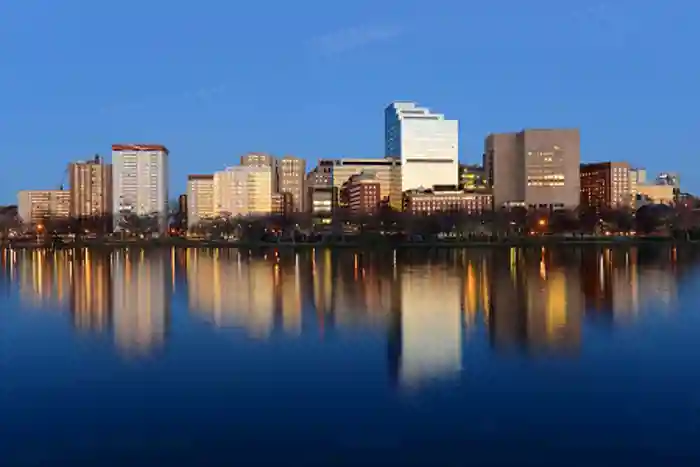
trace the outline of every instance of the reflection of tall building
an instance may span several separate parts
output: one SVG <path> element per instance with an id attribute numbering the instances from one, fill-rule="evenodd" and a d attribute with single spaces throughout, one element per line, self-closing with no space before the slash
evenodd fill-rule
<path id="1" fill-rule="evenodd" d="M 242 258 L 237 252 L 230 254 L 226 251 L 216 250 L 210 254 L 199 250 L 189 250 L 187 265 L 189 306 L 191 311 L 200 313 L 210 319 L 218 326 L 229 326 L 245 328 L 254 337 L 267 337 L 271 331 L 274 323 L 274 304 L 273 273 L 271 265 L 264 260 Z"/>
<path id="2" fill-rule="evenodd" d="M 494 267 L 497 275 L 492 280 L 490 321 L 490 331 L 493 344 L 497 349 L 512 348 L 524 348 L 533 350 L 577 348 L 580 344 L 581 318 L 583 311 L 583 301 L 580 290 L 579 279 L 576 272 L 555 263 L 556 255 L 543 252 L 536 256 L 525 250 L 512 249 L 508 254 L 507 265 L 505 257 L 499 256 Z"/>
<path id="3" fill-rule="evenodd" d="M 575 272 L 552 266 L 543 253 L 539 264 L 537 273 L 531 270 L 527 277 L 527 342 L 528 348 L 535 349 L 542 349 L 549 348 L 559 350 L 579 348 L 581 335 L 581 319 L 583 312 L 583 299 L 580 292 L 579 279 Z"/>
<path id="4" fill-rule="evenodd" d="M 112 289 L 113 324 L 117 346 L 124 351 L 138 353 L 145 353 L 164 343 L 169 317 L 169 290 L 170 276 L 166 269 L 170 261 L 161 252 L 146 255 L 143 250 L 137 253 L 121 251 L 113 254 Z"/>
<path id="5" fill-rule="evenodd" d="M 313 286 L 314 305 L 318 313 L 322 315 L 331 313 L 333 304 L 333 282 L 332 259 L 332 254 L 330 249 L 324 249 L 315 254 L 312 253 L 312 264 Z"/>
<path id="6" fill-rule="evenodd" d="M 68 254 L 63 251 L 50 252 L 46 250 L 25 250 L 19 253 L 18 270 L 18 276 L 20 291 L 20 296 L 23 303 L 30 306 L 43 307 L 48 305 L 55 306 L 64 306 L 70 298 L 71 278 Z"/>
<path id="7" fill-rule="evenodd" d="M 78 328 L 82 329 L 103 330 L 109 325 L 111 310 L 111 276 L 109 257 L 97 251 L 86 249 L 76 251 L 71 264 L 72 283 L 71 306 L 74 324 Z"/>
<path id="8" fill-rule="evenodd" d="M 481 259 L 467 258 L 466 264 L 463 287 L 462 307 L 464 314 L 464 323 L 466 328 L 470 328 L 476 324 L 477 317 L 480 312 L 487 318 L 489 310 L 489 293 L 490 288 L 487 264 L 485 259 Z"/>
<path id="9" fill-rule="evenodd" d="M 438 266 L 422 266 L 409 268 L 400 272 L 401 292 L 401 338 L 399 378 L 402 385 L 415 386 L 424 381 L 458 374 L 461 369 L 462 334 L 460 304 L 461 280 L 454 271 Z M 441 297 L 438 302 L 434 297 Z"/>
<path id="10" fill-rule="evenodd" d="M 300 257 L 298 253 L 294 256 L 294 265 L 281 266 L 279 263 L 274 266 L 274 282 L 279 305 L 281 310 L 283 328 L 287 333 L 297 335 L 301 334 L 302 324 L 302 293 L 301 288 L 302 274 L 300 268 Z"/>

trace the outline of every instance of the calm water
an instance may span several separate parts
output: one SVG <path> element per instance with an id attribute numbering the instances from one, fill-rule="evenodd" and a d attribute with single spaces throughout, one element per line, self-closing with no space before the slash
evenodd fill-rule
<path id="1" fill-rule="evenodd" d="M 557 250 L 485 250 L 367 254 L 328 251 L 251 253 L 232 250 L 137 251 L 108 253 L 96 251 L 55 252 L 21 251 L 0 253 L 0 465 L 252 465 L 606 465 L 670 461 L 667 465 L 700 464 L 700 309 L 700 251 L 667 249 L 569 249 Z"/>

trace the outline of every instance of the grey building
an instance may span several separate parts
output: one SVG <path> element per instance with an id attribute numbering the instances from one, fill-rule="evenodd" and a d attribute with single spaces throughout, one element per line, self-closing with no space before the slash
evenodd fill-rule
<path id="1" fill-rule="evenodd" d="M 578 206 L 580 198 L 580 134 L 578 129 L 530 129 L 515 133 L 489 134 L 485 140 L 484 169 L 493 191 L 494 208 L 498 208 L 513 203 L 522 203 L 531 208 L 567 208 L 572 209 Z"/>

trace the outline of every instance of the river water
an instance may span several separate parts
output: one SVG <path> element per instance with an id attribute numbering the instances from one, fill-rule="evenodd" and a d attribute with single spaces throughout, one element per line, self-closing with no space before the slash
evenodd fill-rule
<path id="1" fill-rule="evenodd" d="M 201 250 L 115 251 L 0 251 L 0 466 L 47 465 L 427 465 L 626 465 L 637 464 L 700 465 L 700 267 L 700 250 L 668 247 L 631 248 L 488 249 L 367 253 L 344 250 L 274 251 Z"/>

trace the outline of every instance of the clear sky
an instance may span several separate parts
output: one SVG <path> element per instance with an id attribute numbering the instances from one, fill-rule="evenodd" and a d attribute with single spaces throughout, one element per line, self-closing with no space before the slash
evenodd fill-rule
<path id="1" fill-rule="evenodd" d="M 16 190 L 58 187 L 67 162 L 99 153 L 108 157 L 113 142 L 148 142 L 165 144 L 171 151 L 171 195 L 183 192 L 187 173 L 207 173 L 238 162 L 240 154 L 251 150 L 306 157 L 312 165 L 320 156 L 382 157 L 383 153 L 383 108 L 393 100 L 414 100 L 461 122 L 460 159 L 479 162 L 484 138 L 488 132 L 513 131 L 528 127 L 581 127 L 583 160 L 626 160 L 654 171 L 681 170 L 685 188 L 700 191 L 700 174 L 696 169 L 699 153 L 700 61 L 698 57 L 700 2 L 636 0 L 581 1 L 557 0 L 437 0 L 269 1 L 183 0 L 0 0 L 0 204 L 16 202 Z"/>

